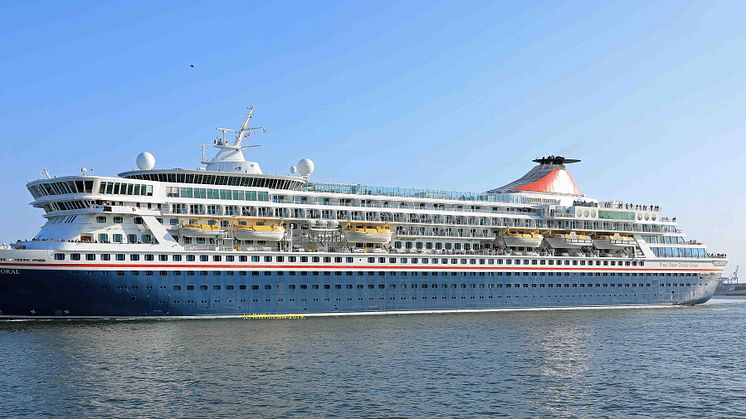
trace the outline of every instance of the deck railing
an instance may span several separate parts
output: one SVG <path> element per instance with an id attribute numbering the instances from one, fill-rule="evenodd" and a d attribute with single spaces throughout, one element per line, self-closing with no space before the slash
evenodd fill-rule
<path id="1" fill-rule="evenodd" d="M 306 191 L 317 192 L 362 195 L 369 195 L 401 197 L 470 201 L 508 203 L 532 205 L 541 204 L 550 204 L 555 205 L 559 203 L 559 200 L 550 198 L 533 198 L 511 193 L 495 194 L 468 192 L 395 187 L 372 186 L 360 184 L 350 184 L 310 182 L 304 186 Z"/>

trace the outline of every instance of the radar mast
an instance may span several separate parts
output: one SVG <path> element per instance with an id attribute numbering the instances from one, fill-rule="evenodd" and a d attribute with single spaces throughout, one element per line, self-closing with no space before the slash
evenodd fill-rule
<path id="1" fill-rule="evenodd" d="M 214 158 L 208 160 L 205 154 L 204 147 L 202 151 L 202 164 L 207 165 L 206 170 L 219 171 L 235 171 L 247 173 L 262 173 L 258 163 L 246 161 L 243 154 L 243 149 L 249 148 L 260 147 L 260 144 L 246 145 L 242 145 L 244 138 L 249 137 L 257 133 L 266 133 L 265 127 L 251 127 L 250 123 L 254 113 L 254 106 L 250 105 L 241 126 L 237 131 L 229 128 L 217 128 L 220 134 L 213 140 L 213 146 L 219 150 L 217 154 Z M 235 139 L 232 143 L 228 141 L 227 136 L 232 132 L 236 132 Z"/>
<path id="2" fill-rule="evenodd" d="M 242 147 L 241 146 L 242 141 L 244 137 L 248 137 L 254 134 L 255 131 L 260 131 L 261 133 L 265 133 L 266 129 L 262 127 L 250 127 L 250 122 L 253 117 L 254 111 L 254 106 L 250 105 L 247 110 L 247 113 L 241 127 L 237 133 L 234 145 L 234 147 L 244 148 L 251 147 L 256 147 L 259 145 L 254 145 Z"/>

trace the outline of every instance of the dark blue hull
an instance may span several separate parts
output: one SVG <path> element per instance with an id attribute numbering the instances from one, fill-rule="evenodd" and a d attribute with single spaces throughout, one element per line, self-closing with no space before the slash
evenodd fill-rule
<path id="1" fill-rule="evenodd" d="M 20 269 L 4 272 L 0 279 L 0 315 L 6 318 L 44 317 L 223 316 L 266 313 L 271 314 L 369 313 L 380 312 L 482 310 L 540 308 L 677 304 L 693 304 L 705 302 L 712 296 L 717 282 L 694 274 L 675 273 L 668 276 L 639 273 L 600 274 L 535 272 L 442 272 L 340 271 L 108 271 Z"/>

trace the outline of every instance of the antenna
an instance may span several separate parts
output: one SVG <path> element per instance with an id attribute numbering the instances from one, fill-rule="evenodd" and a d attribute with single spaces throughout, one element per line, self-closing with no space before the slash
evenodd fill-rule
<path id="1" fill-rule="evenodd" d="M 47 179 L 51 179 L 52 178 L 47 168 L 42 168 L 41 173 L 42 173 L 42 177 Z"/>
<path id="2" fill-rule="evenodd" d="M 226 133 L 231 132 L 235 132 L 235 130 L 228 128 L 216 128 L 220 133 L 221 131 L 221 137 L 215 140 L 221 145 L 223 145 L 227 144 L 226 137 Z"/>
<path id="3" fill-rule="evenodd" d="M 200 145 L 201 151 L 201 160 L 202 164 L 208 164 L 209 162 L 207 158 L 206 150 L 207 144 L 202 144 Z"/>

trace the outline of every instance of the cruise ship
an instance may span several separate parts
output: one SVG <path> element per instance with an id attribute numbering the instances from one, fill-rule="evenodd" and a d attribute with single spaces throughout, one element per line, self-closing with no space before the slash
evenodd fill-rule
<path id="1" fill-rule="evenodd" d="M 320 182 L 312 178 L 314 163 L 304 157 L 285 175 L 264 174 L 259 163 L 245 159 L 248 139 L 260 129 L 251 126 L 254 107 L 250 107 L 239 130 L 222 129 L 212 144 L 218 151 L 209 159 L 203 146 L 201 165 L 196 169 L 158 169 L 150 152 L 137 155 L 137 169 L 114 177 L 98 176 L 83 169 L 79 175 L 52 178 L 48 173 L 27 184 L 34 207 L 44 211 L 45 223 L 34 239 L 18 241 L 0 248 L 0 316 L 7 319 L 52 318 L 311 316 L 495 311 L 508 310 L 694 305 L 706 302 L 714 293 L 727 259 L 686 236 L 675 219 L 663 215 L 659 205 L 597 200 L 583 195 L 566 166 L 580 161 L 559 156 L 540 157 L 524 176 L 501 187 L 478 193 Z"/>

